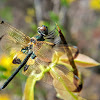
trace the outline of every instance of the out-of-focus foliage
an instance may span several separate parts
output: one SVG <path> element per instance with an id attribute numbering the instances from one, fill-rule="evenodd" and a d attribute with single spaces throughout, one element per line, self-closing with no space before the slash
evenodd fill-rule
<path id="1" fill-rule="evenodd" d="M 0 67 L 1 75 L 0 73 L 2 79 L 3 78 L 7 78 L 11 75 L 11 71 L 15 68 L 17 68 L 15 67 L 17 66 L 12 63 L 13 59 L 13 58 L 15 55 L 16 54 L 17 54 L 15 49 L 12 48 L 11 52 L 10 50 L 10 55 L 4 54 L 3 53 L 0 57 Z M 21 56 L 20 53 L 19 55 Z"/>
<path id="2" fill-rule="evenodd" d="M 69 4 L 71 3 L 75 1 L 76 0 L 61 0 L 61 4 L 67 6 L 71 5 Z"/>
<path id="3" fill-rule="evenodd" d="M 100 0 L 90 0 L 90 7 L 95 10 L 100 10 Z"/>
<path id="4" fill-rule="evenodd" d="M 7 20 L 9 22 L 11 22 L 13 20 L 13 16 L 11 11 L 13 10 L 9 7 L 4 7 L 6 8 L 1 8 L 0 11 L 0 17 Z"/>
<path id="5" fill-rule="evenodd" d="M 4 72 L 0 74 L 0 78 L 6 78 L 11 75 L 12 65 L 11 67 L 12 63 L 12 58 L 11 58 L 6 55 L 1 55 L 0 60 L 0 71 Z"/>
<path id="6" fill-rule="evenodd" d="M 28 23 L 32 23 L 30 24 L 34 23 L 33 18 L 35 15 L 35 10 L 32 8 L 28 8 L 27 11 L 27 15 L 25 17 L 25 21 Z"/>
<path id="7" fill-rule="evenodd" d="M 65 0 L 70 3 L 71 3 L 75 1 L 76 0 Z"/>
<path id="8" fill-rule="evenodd" d="M 0 96 L 0 100 L 11 100 L 8 94 L 1 94 Z"/>

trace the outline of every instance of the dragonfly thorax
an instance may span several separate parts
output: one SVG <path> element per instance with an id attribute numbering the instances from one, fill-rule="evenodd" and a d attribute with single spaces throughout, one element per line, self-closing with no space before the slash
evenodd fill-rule
<path id="1" fill-rule="evenodd" d="M 29 45 L 21 49 L 21 52 L 25 54 L 27 54 L 31 51 L 33 50 L 35 43 L 36 45 L 37 39 L 33 37 L 29 40 L 31 41 L 27 44 Z M 34 51 L 31 56 L 32 60 L 33 59 L 37 56 L 34 54 Z"/>
<path id="2" fill-rule="evenodd" d="M 30 42 L 27 44 L 29 45 L 21 49 L 21 52 L 27 54 L 28 54 L 31 49 L 32 51 L 33 45 L 34 45 L 36 41 L 32 38 L 31 38 Z"/>
<path id="3" fill-rule="evenodd" d="M 29 46 L 26 47 L 21 49 L 21 52 L 25 54 L 27 54 L 32 50 L 33 46 L 34 45 L 30 42 Z M 33 52 L 31 56 L 31 59 L 34 59 L 36 56 L 34 52 Z"/>

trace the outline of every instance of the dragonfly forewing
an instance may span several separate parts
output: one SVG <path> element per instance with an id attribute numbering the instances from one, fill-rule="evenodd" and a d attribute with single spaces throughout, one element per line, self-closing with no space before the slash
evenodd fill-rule
<path id="1" fill-rule="evenodd" d="M 1 42 L 0 46 L 1 44 L 4 45 L 6 46 L 4 47 L 9 46 L 8 48 L 10 48 L 10 46 L 12 43 L 15 47 L 16 46 L 20 45 L 21 47 L 21 45 L 24 46 L 30 42 L 30 37 L 26 36 L 25 34 L 13 27 L 7 23 L 3 21 L 0 21 L 0 42 Z M 8 43 L 10 44 L 7 44 Z"/>

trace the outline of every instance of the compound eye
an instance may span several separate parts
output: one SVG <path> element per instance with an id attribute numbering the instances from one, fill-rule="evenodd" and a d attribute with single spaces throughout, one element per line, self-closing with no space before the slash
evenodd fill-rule
<path id="1" fill-rule="evenodd" d="M 47 28 L 43 25 L 41 28 L 41 31 L 45 31 L 46 29 Z"/>
<path id="2" fill-rule="evenodd" d="M 46 31 L 48 27 L 44 25 L 42 25 L 41 29 L 45 31 L 45 29 Z"/>
<path id="3" fill-rule="evenodd" d="M 44 36 L 48 35 L 48 27 L 44 25 L 40 26 L 42 27 L 38 27 L 38 33 Z"/>

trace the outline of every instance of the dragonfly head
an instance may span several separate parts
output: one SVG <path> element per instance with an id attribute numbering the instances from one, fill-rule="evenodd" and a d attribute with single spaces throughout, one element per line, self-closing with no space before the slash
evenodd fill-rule
<path id="1" fill-rule="evenodd" d="M 36 28 L 38 29 L 38 33 L 44 36 L 47 36 L 48 34 L 48 27 L 44 25 L 41 25 L 43 26 Z"/>

